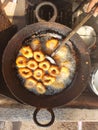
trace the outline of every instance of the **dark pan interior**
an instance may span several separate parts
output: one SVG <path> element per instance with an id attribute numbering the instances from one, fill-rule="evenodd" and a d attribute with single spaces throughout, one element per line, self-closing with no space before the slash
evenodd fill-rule
<path id="1" fill-rule="evenodd" d="M 42 32 L 54 31 L 54 32 L 63 36 L 63 37 L 71 30 L 67 27 L 57 23 L 43 22 L 41 23 L 37 23 L 26 27 L 20 31 L 9 41 L 8 45 L 5 50 L 3 55 L 2 64 L 2 70 L 4 78 L 8 88 L 9 88 L 13 95 L 21 101 L 22 101 L 30 105 L 41 108 L 51 108 L 63 105 L 74 99 L 80 95 L 87 85 L 87 82 L 89 78 L 90 72 L 90 61 L 89 54 L 81 38 L 76 33 L 71 39 L 71 41 L 76 50 L 77 54 L 77 55 L 79 58 L 78 67 L 73 81 L 68 88 L 69 89 L 65 89 L 60 93 L 55 95 L 49 96 L 44 96 L 46 95 L 40 96 L 38 96 L 28 91 L 23 87 L 21 85 L 20 81 L 16 75 L 16 72 L 13 63 L 15 63 L 15 60 L 19 50 L 22 46 L 23 41 L 30 36 L 34 34 L 36 34 L 36 35 Z"/>

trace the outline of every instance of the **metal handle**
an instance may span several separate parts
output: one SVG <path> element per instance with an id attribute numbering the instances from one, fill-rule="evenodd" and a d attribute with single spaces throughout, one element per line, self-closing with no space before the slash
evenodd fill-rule
<path id="1" fill-rule="evenodd" d="M 55 5 L 53 3 L 49 2 L 43 2 L 39 4 L 38 5 L 35 10 L 35 14 L 38 21 L 41 22 L 46 21 L 39 16 L 39 11 L 42 6 L 44 6 L 48 5 L 52 7 L 54 11 L 54 16 L 53 14 L 52 18 L 48 21 L 53 22 L 56 20 L 57 16 L 57 9 Z"/>
<path id="2" fill-rule="evenodd" d="M 52 56 L 54 56 L 57 52 L 58 51 L 59 51 L 62 46 L 64 46 L 67 41 L 70 40 L 71 37 L 77 32 L 79 28 L 87 22 L 91 17 L 95 11 L 98 6 L 98 3 L 96 3 L 94 7 L 92 9 L 84 18 L 74 29 L 70 32 L 69 33 L 66 37 L 65 40 L 64 38 L 62 42 L 51 55 Z"/>
<path id="3" fill-rule="evenodd" d="M 50 122 L 46 124 L 42 124 L 38 122 L 37 117 L 37 115 L 40 110 L 40 109 L 37 108 L 34 112 L 33 117 L 34 122 L 39 126 L 43 127 L 47 127 L 53 124 L 55 119 L 55 117 L 54 113 L 52 109 L 47 109 L 48 113 L 49 111 L 51 115 L 51 119 Z"/>

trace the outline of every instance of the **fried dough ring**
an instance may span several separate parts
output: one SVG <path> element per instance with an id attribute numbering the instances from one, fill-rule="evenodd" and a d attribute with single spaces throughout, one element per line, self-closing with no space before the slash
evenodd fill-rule
<path id="1" fill-rule="evenodd" d="M 70 73 L 69 69 L 66 67 L 61 67 L 60 73 L 63 75 L 64 75 L 65 78 L 69 77 Z"/>
<path id="2" fill-rule="evenodd" d="M 40 94 L 44 94 L 46 91 L 46 89 L 44 85 L 40 82 L 38 82 L 36 88 L 37 92 Z"/>
<path id="3" fill-rule="evenodd" d="M 22 47 L 19 52 L 24 56 L 27 58 L 32 58 L 33 57 L 33 53 L 31 48 L 28 46 L 24 46 L 26 47 Z"/>
<path id="4" fill-rule="evenodd" d="M 30 89 L 32 89 L 36 86 L 37 82 L 34 78 L 29 78 L 25 80 L 25 85 L 24 83 L 25 88 Z"/>
<path id="5" fill-rule="evenodd" d="M 26 58 L 22 56 L 18 56 L 16 60 L 16 66 L 19 68 L 26 67 Z"/>
<path id="6" fill-rule="evenodd" d="M 65 61 L 61 63 L 61 66 L 67 67 L 71 67 L 71 62 L 69 61 Z"/>
<path id="7" fill-rule="evenodd" d="M 19 74 L 21 77 L 26 79 L 32 76 L 32 71 L 30 69 L 26 68 L 19 68 L 18 70 Z"/>
<path id="8" fill-rule="evenodd" d="M 38 63 L 34 60 L 32 59 L 27 62 L 27 67 L 32 70 L 33 70 L 37 69 L 38 65 Z"/>
<path id="9" fill-rule="evenodd" d="M 66 46 L 61 47 L 57 52 L 56 55 L 60 56 L 61 58 L 66 57 L 66 56 L 68 52 L 68 47 Z"/>
<path id="10" fill-rule="evenodd" d="M 54 65 L 52 65 L 49 70 L 49 74 L 52 76 L 56 76 L 59 75 L 60 72 L 58 66 Z"/>
<path id="11" fill-rule="evenodd" d="M 55 81 L 52 85 L 53 88 L 58 89 L 63 89 L 65 87 L 63 82 Z"/>
<path id="12" fill-rule="evenodd" d="M 53 77 L 49 75 L 44 75 L 42 81 L 44 85 L 48 86 L 52 84 L 55 80 L 55 77 Z"/>
<path id="13" fill-rule="evenodd" d="M 58 40 L 56 39 L 51 39 L 46 42 L 46 46 L 47 48 L 52 50 L 56 49 L 56 48 L 58 44 Z"/>
<path id="14" fill-rule="evenodd" d="M 39 39 L 35 39 L 31 41 L 33 42 L 30 43 L 31 48 L 34 50 L 35 50 L 41 47 L 41 43 L 40 43 Z"/>
<path id="15" fill-rule="evenodd" d="M 40 80 L 41 80 L 44 74 L 44 71 L 38 68 L 38 69 L 35 70 L 33 75 L 35 79 Z"/>
<path id="16" fill-rule="evenodd" d="M 50 67 L 50 62 L 47 60 L 45 60 L 39 63 L 39 68 L 40 68 L 45 71 L 48 71 Z"/>
<path id="17" fill-rule="evenodd" d="M 40 51 L 35 51 L 34 54 L 34 58 L 37 62 L 41 62 L 45 59 L 45 55 Z"/>
<path id="18" fill-rule="evenodd" d="M 53 57 L 55 60 L 58 65 L 59 63 L 59 65 L 67 59 L 67 55 L 69 54 L 69 50 L 67 46 L 64 46 L 60 48 Z"/>

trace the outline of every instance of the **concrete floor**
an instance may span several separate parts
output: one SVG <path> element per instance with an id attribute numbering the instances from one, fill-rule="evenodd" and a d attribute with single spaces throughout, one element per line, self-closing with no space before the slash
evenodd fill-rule
<path id="1" fill-rule="evenodd" d="M 32 122 L 11 122 L 5 121 L 7 122 L 0 122 L 0 130 L 98 130 L 98 122 L 82 122 L 84 123 L 80 122 L 57 122 L 52 125 L 52 126 L 45 128 L 37 126 Z"/>
<path id="2" fill-rule="evenodd" d="M 62 122 L 57 122 L 52 125 L 52 126 L 45 128 L 36 126 L 33 122 L 1 122 L 1 128 L 0 126 L 1 129 L 0 130 L 78 130 L 78 126 L 77 123 L 74 123 L 70 122 L 72 123 Z"/>

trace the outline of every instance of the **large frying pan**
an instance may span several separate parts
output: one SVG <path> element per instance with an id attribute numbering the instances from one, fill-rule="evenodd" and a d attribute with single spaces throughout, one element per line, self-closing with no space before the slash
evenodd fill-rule
<path id="1" fill-rule="evenodd" d="M 15 62 L 15 60 L 20 48 L 22 47 L 22 43 L 24 40 L 25 39 L 32 35 L 36 34 L 37 35 L 39 33 L 51 31 L 64 36 L 65 37 L 71 30 L 71 29 L 65 26 L 58 23 L 53 22 L 51 22 L 55 20 L 56 16 L 54 15 L 51 20 L 52 21 L 47 22 L 43 21 L 30 25 L 27 26 L 18 32 L 9 42 L 4 52 L 2 60 L 2 70 L 4 78 L 5 81 L 7 86 L 10 90 L 13 95 L 19 100 L 30 105 L 37 107 L 37 108 L 34 113 L 34 120 L 38 125 L 43 126 L 47 126 L 51 125 L 54 121 L 54 114 L 52 110 L 52 108 L 56 107 L 61 106 L 71 101 L 76 98 L 80 95 L 87 85 L 90 73 L 90 59 L 88 51 L 84 44 L 83 40 L 80 38 L 78 34 L 75 34 L 70 40 L 73 45 L 76 49 L 76 53 L 79 58 L 79 61 L 76 73 L 74 79 L 68 88 L 57 94 L 51 96 L 39 95 L 39 96 L 34 94 L 23 87 L 22 87 L 18 77 L 16 76 L 16 72 L 14 67 L 12 66 Z M 51 113 L 52 117 L 51 121 L 47 124 L 40 124 L 37 120 L 36 115 L 37 117 L 37 113 L 41 108 L 45 108 L 46 109 Z M 54 12 L 56 11 L 54 5 L 48 2 L 49 3 L 43 3 L 46 4 L 50 5 L 54 8 Z M 38 20 L 40 20 L 39 17 L 40 16 L 37 16 Z"/>

